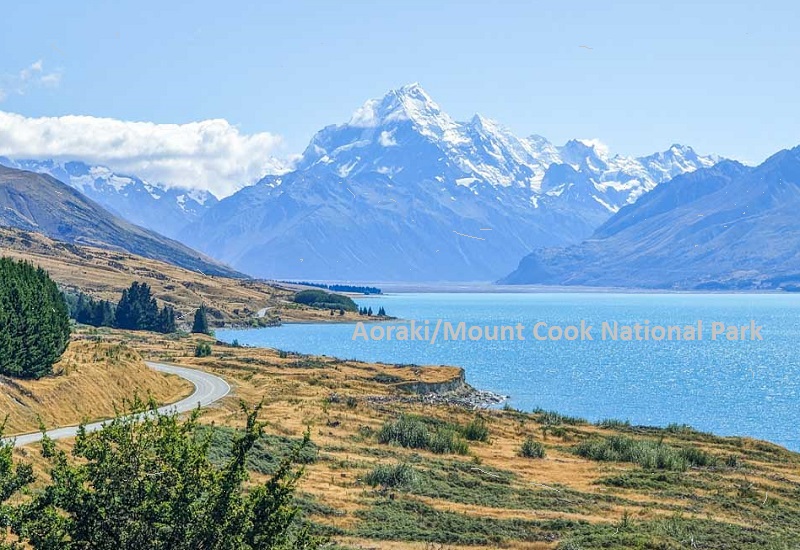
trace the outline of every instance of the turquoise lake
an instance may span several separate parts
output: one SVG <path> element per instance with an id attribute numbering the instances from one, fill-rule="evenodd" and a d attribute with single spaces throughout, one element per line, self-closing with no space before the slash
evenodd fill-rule
<path id="1" fill-rule="evenodd" d="M 698 429 L 724 435 L 742 435 L 766 439 L 800 451 L 800 364 L 797 353 L 800 336 L 800 294 L 626 294 L 594 293 L 487 294 L 428 293 L 389 295 L 356 299 L 361 306 L 385 307 L 389 315 L 434 325 L 439 320 L 485 326 L 523 324 L 526 341 L 444 341 L 441 334 L 435 344 L 423 341 L 353 341 L 354 324 L 290 324 L 275 328 L 216 331 L 219 340 L 238 340 L 241 344 L 370 361 L 426 365 L 456 365 L 464 367 L 470 385 L 510 396 L 510 405 L 525 410 L 541 407 L 594 421 L 611 418 L 627 420 L 634 424 L 664 426 L 671 423 L 688 424 Z M 694 325 L 702 319 L 704 327 L 703 341 L 602 341 L 600 328 L 603 321 L 634 325 L 648 320 L 650 325 Z M 553 325 L 578 325 L 582 319 L 593 326 L 593 341 L 536 341 L 531 330 L 537 321 Z M 749 326 L 752 320 L 761 327 L 762 341 L 729 341 L 723 336 L 711 341 L 711 322 Z"/>

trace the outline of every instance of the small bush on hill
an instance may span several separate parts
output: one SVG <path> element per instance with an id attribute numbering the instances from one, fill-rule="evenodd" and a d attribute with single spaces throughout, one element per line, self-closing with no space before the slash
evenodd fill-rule
<path id="1" fill-rule="evenodd" d="M 484 442 L 488 441 L 489 433 L 488 427 L 484 419 L 480 417 L 476 417 L 462 429 L 463 436 L 469 441 L 477 441 Z"/>
<path id="2" fill-rule="evenodd" d="M 198 358 L 206 357 L 210 356 L 212 352 L 211 347 L 208 343 L 202 342 L 196 345 L 195 352 L 195 357 L 200 357 Z"/>
<path id="3" fill-rule="evenodd" d="M 693 447 L 683 448 L 674 447 L 661 442 L 648 439 L 635 439 L 623 436 L 612 436 L 607 438 L 595 438 L 583 441 L 577 447 L 575 451 L 578 455 L 593 460 L 602 461 L 628 462 L 637 464 L 644 468 L 677 471 L 682 471 L 695 466 L 711 466 L 717 461 L 709 454 L 699 449 Z"/>
<path id="4" fill-rule="evenodd" d="M 526 438 L 521 447 L 519 453 L 523 458 L 532 458 L 541 459 L 545 457 L 546 453 L 545 449 L 542 443 L 535 441 L 532 437 Z"/>
<path id="5" fill-rule="evenodd" d="M 408 448 L 423 449 L 439 454 L 453 453 L 458 454 L 468 454 L 468 445 L 455 428 L 447 425 L 435 426 L 430 427 L 423 421 L 412 417 L 402 416 L 394 421 L 387 421 L 382 427 L 378 434 L 378 442 L 385 444 L 393 444 Z"/>
<path id="6" fill-rule="evenodd" d="M 384 488 L 393 488 L 397 489 L 410 486 L 415 481 L 415 472 L 411 465 L 400 463 L 395 465 L 389 465 L 381 464 L 377 466 L 364 477 L 364 481 L 369 485 L 373 487 L 380 486 Z"/>

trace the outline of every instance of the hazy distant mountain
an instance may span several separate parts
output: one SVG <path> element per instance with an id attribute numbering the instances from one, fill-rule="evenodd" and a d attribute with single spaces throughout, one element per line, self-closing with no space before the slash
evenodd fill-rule
<path id="1" fill-rule="evenodd" d="M 132 175 L 120 175 L 103 166 L 92 166 L 82 162 L 65 162 L 61 163 L 51 160 L 12 160 L 0 157 L 0 164 L 14 168 L 48 174 L 78 190 L 110 211 L 136 224 L 173 238 L 186 226 L 197 219 L 210 207 L 218 202 L 217 198 L 209 192 L 175 187 L 168 188 L 164 185 L 151 183 Z"/>
<path id="2" fill-rule="evenodd" d="M 73 188 L 48 175 L 14 169 L 0 165 L 0 226 L 8 226 L 41 233 L 51 238 L 63 241 L 121 250 L 213 275 L 242 276 L 237 272 L 177 242 L 146 229 L 141 228 L 113 215 Z"/>
<path id="3" fill-rule="evenodd" d="M 326 127 L 315 135 L 292 173 L 270 176 L 220 202 L 180 234 L 182 240 L 249 273 L 273 278 L 434 281 L 441 280 L 492 280 L 512 270 L 522 256 L 541 246 L 558 246 L 579 242 L 621 207 L 671 176 L 714 164 L 715 158 L 698 156 L 688 147 L 674 146 L 663 153 L 640 159 L 612 156 L 598 143 L 574 140 L 559 148 L 539 136 L 519 138 L 502 126 L 479 115 L 464 123 L 453 120 L 417 85 L 409 85 L 364 104 L 346 124 Z"/>
<path id="4" fill-rule="evenodd" d="M 752 168 L 726 160 L 713 167 L 677 177 L 645 195 L 633 205 L 625 207 L 597 230 L 591 238 L 576 246 L 540 250 L 524 258 L 517 269 L 501 282 L 516 284 L 524 283 L 693 289 L 714 288 L 777 288 L 800 289 L 800 147 L 775 154 L 758 167 Z"/>

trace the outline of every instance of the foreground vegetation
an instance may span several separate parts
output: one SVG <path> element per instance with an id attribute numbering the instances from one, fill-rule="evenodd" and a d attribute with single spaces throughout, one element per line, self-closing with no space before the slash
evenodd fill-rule
<path id="1" fill-rule="evenodd" d="M 299 508 L 293 501 L 295 487 L 303 469 L 295 465 L 309 441 L 307 435 L 290 454 L 281 460 L 267 481 L 244 489 L 249 476 L 247 467 L 255 446 L 262 438 L 264 424 L 258 421 L 259 406 L 248 413 L 245 428 L 230 438 L 227 456 L 216 464 L 209 457 L 212 439 L 197 422 L 198 412 L 181 422 L 174 414 L 160 414 L 154 402 L 145 407 L 141 402 L 134 402 L 128 411 L 132 416 L 118 416 L 95 433 L 79 432 L 70 456 L 49 440 L 44 441 L 42 454 L 48 462 L 49 476 L 27 496 L 11 502 L 12 496 L 34 481 L 32 468 L 26 464 L 12 464 L 9 445 L 0 446 L 0 518 L 16 539 L 35 549 L 193 550 L 198 549 L 309 549 L 318 547 L 323 542 L 298 521 Z"/>

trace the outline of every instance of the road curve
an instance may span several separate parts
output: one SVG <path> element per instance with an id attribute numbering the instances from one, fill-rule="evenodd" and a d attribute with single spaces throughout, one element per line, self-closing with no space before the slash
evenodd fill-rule
<path id="1" fill-rule="evenodd" d="M 199 407 L 203 407 L 222 399 L 230 393 L 231 389 L 227 382 L 218 376 L 199 370 L 160 363 L 145 362 L 151 369 L 168 374 L 172 374 L 187 380 L 195 386 L 194 392 L 188 397 L 172 404 L 159 407 L 158 412 L 187 412 Z M 36 432 L 27 434 L 12 436 L 3 439 L 3 441 L 13 441 L 15 447 L 20 447 L 42 440 L 42 432 Z M 73 437 L 77 434 L 78 426 L 69 426 L 46 431 L 49 438 L 54 440 Z M 88 432 L 99 430 L 106 421 L 100 421 L 84 425 Z"/>

